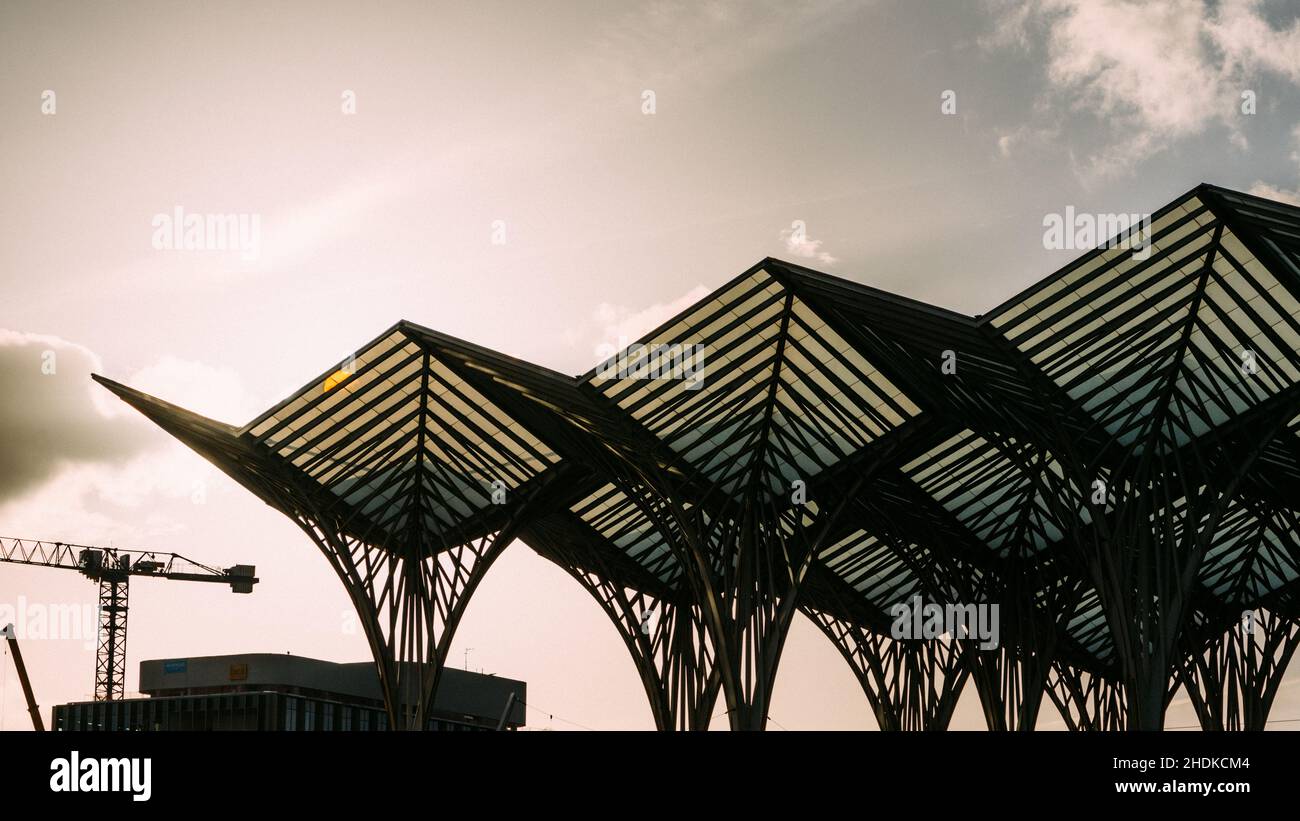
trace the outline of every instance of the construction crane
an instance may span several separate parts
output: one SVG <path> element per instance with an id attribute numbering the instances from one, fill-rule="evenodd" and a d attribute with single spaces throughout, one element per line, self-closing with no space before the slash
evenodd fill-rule
<path id="1" fill-rule="evenodd" d="M 26 539 L 0 537 L 0 562 L 76 570 L 99 585 L 99 633 L 97 647 L 94 697 L 97 702 L 122 699 L 125 679 L 129 578 L 139 576 L 185 581 L 229 584 L 234 593 L 250 593 L 257 582 L 254 565 L 237 565 L 224 569 L 210 567 L 173 553 L 151 552 Z"/>

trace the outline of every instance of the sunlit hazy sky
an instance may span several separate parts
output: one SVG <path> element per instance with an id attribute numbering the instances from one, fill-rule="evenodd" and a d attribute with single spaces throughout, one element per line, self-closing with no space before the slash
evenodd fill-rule
<path id="1" fill-rule="evenodd" d="M 251 597 L 180 583 L 136 581 L 131 593 L 129 690 L 141 659 L 270 650 L 344 661 L 369 658 L 341 585 L 296 527 L 88 382 L 91 369 L 223 421 L 242 424 L 402 317 L 571 374 L 592 367 L 598 346 L 634 337 L 769 254 L 971 314 L 984 311 L 1067 262 L 1075 252 L 1043 250 L 1043 215 L 1063 211 L 1148 213 L 1202 181 L 1294 200 L 1300 187 L 1300 28 L 1294 2 L 953 2 L 463 3 L 6 3 L 0 17 L 0 533 L 180 552 L 214 564 L 255 563 L 263 581 Z M 520 544 L 509 550 L 477 593 L 451 653 L 451 663 L 527 680 L 533 727 L 650 728 L 653 723 L 631 661 L 595 603 L 563 573 Z M 786 648 L 772 708 L 773 728 L 874 728 L 865 700 L 838 654 L 813 626 L 799 621 Z M 153 218 L 179 207 L 190 213 L 257 215 L 261 253 L 155 250 Z M 94 649 L 77 641 L 44 641 L 23 648 L 43 707 L 91 695 Z M 0 602 L 94 604 L 95 586 L 73 573 L 0 565 Z M 3 660 L 3 727 L 27 726 L 12 669 Z M 1300 670 L 1282 691 L 1274 718 L 1300 718 Z M 968 686 L 956 726 L 981 727 L 974 689 Z M 1181 701 L 1170 710 L 1170 727 L 1195 723 Z M 43 352 L 56 352 L 57 373 L 42 375 Z M 944 91 L 954 92 L 955 114 L 941 112 Z M 1047 706 L 1042 726 L 1061 725 Z"/>

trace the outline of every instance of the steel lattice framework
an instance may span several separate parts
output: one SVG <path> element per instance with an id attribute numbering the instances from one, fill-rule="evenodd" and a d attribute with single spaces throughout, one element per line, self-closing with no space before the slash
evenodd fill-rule
<path id="1" fill-rule="evenodd" d="M 943 729 L 965 684 L 975 685 L 990 729 L 1031 730 L 1050 703 L 1072 729 L 1159 728 L 1171 697 L 1184 690 L 1206 728 L 1260 728 L 1300 635 L 1295 597 L 1300 569 L 1300 209 L 1202 184 L 1155 214 L 1141 250 L 1108 242 L 983 316 L 970 317 L 767 258 L 588 375 L 568 377 L 403 321 L 243 428 L 216 423 L 98 376 L 100 382 L 301 526 L 339 574 L 366 628 L 394 726 L 421 728 L 454 632 L 477 583 L 516 537 L 567 571 L 597 602 L 626 642 L 660 729 L 704 729 L 720 705 L 733 729 L 763 729 L 788 626 L 801 611 L 835 643 L 858 679 L 882 729 Z M 990 648 L 962 635 L 921 641 L 891 635 L 891 612 L 914 597 L 944 606 L 997 605 L 1002 643 Z M 658 369 L 665 351 L 696 370 L 667 376 Z"/>

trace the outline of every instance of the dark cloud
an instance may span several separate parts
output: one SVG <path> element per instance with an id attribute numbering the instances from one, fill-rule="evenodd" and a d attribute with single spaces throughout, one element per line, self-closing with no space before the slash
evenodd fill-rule
<path id="1" fill-rule="evenodd" d="M 0 329 L 0 503 L 13 499 L 54 476 L 61 468 L 78 463 L 118 463 L 146 449 L 152 441 L 147 426 L 128 414 L 105 416 L 96 406 L 90 374 L 97 365 L 94 355 L 88 350 L 55 337 L 19 333 Z"/>

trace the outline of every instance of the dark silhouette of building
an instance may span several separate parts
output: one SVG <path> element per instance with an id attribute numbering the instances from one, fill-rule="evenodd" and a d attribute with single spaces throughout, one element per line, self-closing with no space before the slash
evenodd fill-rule
<path id="1" fill-rule="evenodd" d="M 244 654 L 193 658 L 143 661 L 140 666 L 140 689 L 148 698 L 71 703 L 54 707 L 53 725 L 56 730 L 227 730 L 368 731 L 389 729 L 388 715 L 372 662 L 338 663 L 284 654 Z M 521 681 L 452 669 L 445 671 L 424 728 L 430 730 L 514 730 L 525 723 L 526 685 Z"/>

